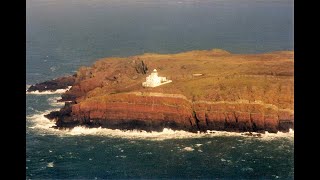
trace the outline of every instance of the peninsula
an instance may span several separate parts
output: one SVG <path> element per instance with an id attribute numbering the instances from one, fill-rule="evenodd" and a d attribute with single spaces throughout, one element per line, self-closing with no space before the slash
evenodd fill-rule
<path id="1" fill-rule="evenodd" d="M 99 127 L 128 130 L 137 129 L 149 131 L 162 131 L 164 127 L 176 130 L 184 130 L 192 132 L 212 130 L 261 132 L 267 131 L 271 132 L 288 131 L 294 127 L 294 51 L 281 51 L 259 54 L 235 54 L 219 49 L 211 50 L 197 50 L 173 54 L 158 54 L 148 53 L 141 55 L 126 57 L 114 57 L 97 60 L 91 67 L 81 67 L 75 75 L 44 82 L 30 87 L 29 91 L 40 91 L 72 86 L 70 90 L 62 94 L 62 101 L 66 101 L 65 106 L 58 111 L 51 112 L 46 117 L 56 122 L 56 128 L 72 128 L 76 126 Z"/>

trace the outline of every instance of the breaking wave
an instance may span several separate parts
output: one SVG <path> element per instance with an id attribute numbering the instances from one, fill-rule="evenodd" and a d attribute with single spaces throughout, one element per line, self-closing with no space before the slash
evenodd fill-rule
<path id="1" fill-rule="evenodd" d="M 38 90 L 30 92 L 27 92 L 26 90 L 26 94 L 40 95 L 55 94 L 62 94 L 69 90 L 72 86 L 68 86 L 68 88 L 64 89 L 58 89 L 55 91 L 45 91 L 39 92 Z"/>
<path id="2" fill-rule="evenodd" d="M 60 110 L 58 109 L 54 109 L 43 112 L 40 112 L 31 116 L 27 116 L 27 120 L 32 121 L 32 125 L 28 128 L 36 130 L 40 133 L 46 133 L 54 134 L 60 136 L 80 136 L 84 135 L 105 136 L 117 138 L 138 139 L 160 140 L 171 139 L 201 138 L 215 137 L 222 136 L 232 136 L 239 137 L 252 138 L 262 140 L 270 140 L 278 138 L 286 138 L 293 139 L 294 135 L 294 131 L 290 129 L 291 130 L 287 133 L 280 132 L 276 133 L 270 133 L 266 132 L 259 137 L 254 137 L 245 135 L 245 133 L 230 132 L 224 131 L 209 131 L 205 133 L 193 133 L 185 131 L 179 130 L 175 130 L 164 128 L 162 132 L 148 132 L 140 130 L 128 130 L 126 131 L 117 129 L 97 128 L 90 128 L 78 126 L 70 130 L 60 130 L 52 128 L 55 124 L 54 122 L 47 119 L 44 115 L 49 113 L 54 110 Z"/>
<path id="3" fill-rule="evenodd" d="M 26 91 L 32 86 L 27 84 L 26 84 Z"/>
<path id="4" fill-rule="evenodd" d="M 32 122 L 32 125 L 29 127 L 28 128 L 32 129 L 45 130 L 49 130 L 51 132 L 55 131 L 60 131 L 58 130 L 52 128 L 50 128 L 56 124 L 52 121 L 51 121 L 44 116 L 45 115 L 51 112 L 52 111 L 56 111 L 60 109 L 53 109 L 42 112 L 39 112 L 36 114 L 29 116 L 25 117 Z"/>
<path id="5" fill-rule="evenodd" d="M 61 107 L 66 103 L 64 102 L 59 102 L 57 101 L 61 99 L 61 97 L 59 96 L 55 97 L 52 97 L 47 99 L 48 102 L 51 106 L 56 107 Z"/>

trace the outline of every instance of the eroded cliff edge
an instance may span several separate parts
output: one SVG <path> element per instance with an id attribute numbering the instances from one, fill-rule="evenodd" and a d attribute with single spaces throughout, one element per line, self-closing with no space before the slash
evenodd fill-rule
<path id="1" fill-rule="evenodd" d="M 165 127 L 173 129 L 180 129 L 194 132 L 210 130 L 245 131 L 252 131 L 256 132 L 263 131 L 275 132 L 279 131 L 287 131 L 294 126 L 294 113 L 293 109 L 294 99 L 293 59 L 294 55 L 293 51 L 282 51 L 260 54 L 232 54 L 224 50 L 212 49 L 214 50 L 192 51 L 175 54 L 146 54 L 122 58 L 108 58 L 99 60 L 91 67 L 81 67 L 73 78 L 72 88 L 61 96 L 63 101 L 70 101 L 59 111 L 48 114 L 48 118 L 56 121 L 57 128 L 70 128 L 80 125 L 91 127 L 105 127 L 115 129 L 140 129 L 150 131 L 161 131 Z M 153 88 L 144 88 L 141 84 L 153 69 L 157 69 L 160 76 L 165 76 L 174 82 Z"/>

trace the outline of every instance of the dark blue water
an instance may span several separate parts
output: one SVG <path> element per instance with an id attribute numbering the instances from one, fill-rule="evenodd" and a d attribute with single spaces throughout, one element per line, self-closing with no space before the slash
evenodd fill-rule
<path id="1" fill-rule="evenodd" d="M 171 53 L 197 49 L 204 49 L 221 48 L 236 53 L 254 53 L 278 50 L 293 50 L 293 0 L 287 0 L 214 0 L 210 1 L 206 0 L 123 0 L 119 1 L 113 0 L 109 1 L 99 0 L 27 0 L 27 83 L 31 84 L 46 79 L 66 74 L 76 70 L 81 66 L 91 64 L 98 58 L 112 56 L 125 56 L 139 54 L 146 52 Z"/>
<path id="2" fill-rule="evenodd" d="M 92 64 L 98 58 L 113 56 L 129 56 L 147 52 L 172 53 L 190 50 L 220 48 L 236 53 L 256 53 L 280 50 L 293 50 L 293 2 L 289 0 L 214 0 L 210 1 L 182 0 L 90 0 L 27 0 L 27 26 L 26 77 L 27 85 L 64 75 L 73 73 L 81 66 Z M 26 100 L 27 124 L 27 168 L 27 179 L 58 179 L 147 178 L 164 178 L 249 179 L 293 179 L 293 134 L 266 135 L 262 138 L 251 138 L 233 134 L 205 135 L 193 135 L 181 132 L 177 135 L 141 133 L 123 133 L 99 129 L 89 130 L 80 128 L 71 132 L 51 130 L 51 123 L 41 115 L 61 106 L 52 102 L 60 95 L 28 95 Z"/>

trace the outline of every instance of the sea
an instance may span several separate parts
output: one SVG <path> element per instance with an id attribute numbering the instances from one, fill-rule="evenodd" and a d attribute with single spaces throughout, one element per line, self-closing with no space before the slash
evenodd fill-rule
<path id="1" fill-rule="evenodd" d="M 151 52 L 156 53 L 174 53 L 192 50 L 204 50 L 218 48 L 235 53 L 259 53 L 283 50 L 293 50 L 294 0 L 26 0 L 26 88 L 33 84 L 58 77 L 73 74 L 82 66 L 91 66 L 98 58 L 109 57 L 123 57 Z M 71 130 L 58 130 L 51 128 L 54 124 L 43 116 L 49 112 L 60 108 L 65 104 L 57 102 L 64 90 L 54 92 L 26 93 L 26 179 L 294 179 L 294 129 L 287 133 L 264 133 L 260 138 L 243 135 L 242 133 L 216 131 L 205 133 L 194 133 L 165 129 L 161 132 L 125 131 L 100 128 L 91 128 L 77 127 Z"/>

